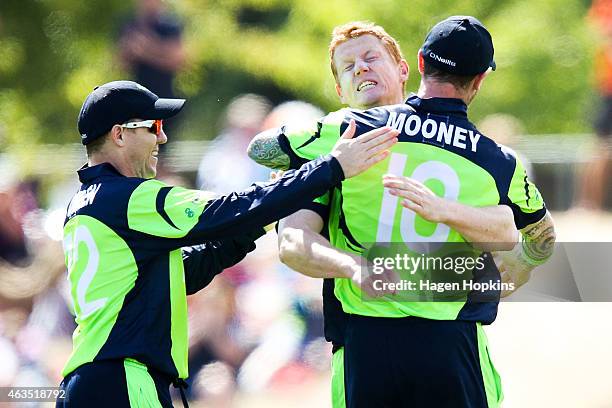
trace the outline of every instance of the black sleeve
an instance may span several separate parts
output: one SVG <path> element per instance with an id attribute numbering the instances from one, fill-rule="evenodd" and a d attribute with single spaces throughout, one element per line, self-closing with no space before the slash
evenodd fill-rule
<path id="1" fill-rule="evenodd" d="M 234 265 L 241 261 L 250 252 L 256 249 L 255 240 L 265 234 L 265 229 L 259 229 L 255 231 L 235 238 L 209 242 L 199 245 L 182 248 L 183 260 L 187 295 L 194 294 L 208 285 L 217 274 L 221 273 L 225 269 Z"/>
<path id="2" fill-rule="evenodd" d="M 287 171 L 281 178 L 272 182 L 258 183 L 243 191 L 216 198 L 212 194 L 197 190 L 189 190 L 179 187 L 169 187 L 156 180 L 149 180 L 141 183 L 131 194 L 128 205 L 128 225 L 131 230 L 147 234 L 155 244 L 169 250 L 199 244 L 206 241 L 233 238 L 247 231 L 253 231 L 285 217 L 307 206 L 311 201 L 342 181 L 344 177 L 343 171 L 338 161 L 331 154 L 304 164 L 300 169 Z"/>
<path id="3" fill-rule="evenodd" d="M 235 236 L 243 231 L 253 230 L 283 218 L 309 205 L 312 200 L 323 194 L 329 189 L 339 184 L 343 180 L 344 175 L 339 163 L 333 156 L 328 155 L 322 158 L 305 163 L 298 170 L 285 172 L 280 179 L 270 183 L 256 184 L 244 192 L 231 194 L 209 202 L 201 215 L 197 224 L 189 234 L 195 237 L 211 237 L 218 238 Z"/>
<path id="4" fill-rule="evenodd" d="M 326 224 L 329 218 L 329 206 L 319 202 L 314 201 L 310 203 L 303 209 L 307 209 L 312 211 L 316 213 L 323 219 Z"/>
<path id="5" fill-rule="evenodd" d="M 329 240 L 329 233 L 328 229 L 329 221 L 329 212 L 330 212 L 328 204 L 324 204 L 320 202 L 315 200 L 304 207 L 304 209 L 312 211 L 319 215 L 322 219 L 324 224 L 320 234 L 324 237 Z M 277 223 L 275 226 L 275 231 L 278 233 L 279 224 Z"/>

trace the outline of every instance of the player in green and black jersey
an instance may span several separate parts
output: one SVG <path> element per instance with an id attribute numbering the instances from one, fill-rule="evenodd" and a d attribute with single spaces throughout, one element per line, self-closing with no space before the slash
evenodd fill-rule
<path id="1" fill-rule="evenodd" d="M 88 164 L 78 171 L 81 187 L 68 206 L 64 228 L 64 248 L 77 326 L 73 336 L 73 351 L 63 371 L 66 398 L 58 401 L 60 407 L 100 406 L 109 407 L 171 406 L 169 384 L 173 382 L 179 384 L 187 377 L 187 295 L 202 289 L 223 269 L 236 263 L 255 248 L 254 241 L 264 233 L 264 226 L 305 206 L 346 177 L 351 177 L 387 156 L 387 149 L 396 142 L 397 131 L 378 130 L 350 141 L 354 128 L 338 144 L 332 153 L 285 174 L 277 182 L 254 185 L 245 191 L 217 198 L 211 193 L 167 185 L 155 180 L 158 149 L 167 139 L 162 127 L 162 120 L 179 113 L 185 100 L 159 98 L 138 84 L 128 81 L 115 81 L 96 88 L 84 102 L 79 119 L 79 129 L 88 153 Z"/>
<path id="2" fill-rule="evenodd" d="M 505 205 L 512 210 L 517 227 L 523 229 L 527 238 L 548 239 L 545 234 L 529 235 L 536 231 L 550 230 L 541 226 L 551 223 L 538 192 L 528 180 L 520 163 L 509 150 L 501 147 L 479 133 L 467 119 L 467 105 L 473 98 L 492 59 L 492 44 L 489 55 L 480 58 L 480 74 L 468 75 L 477 89 L 466 88 L 463 93 L 447 93 L 451 88 L 434 87 L 426 69 L 420 95 L 409 98 L 404 105 L 365 111 L 340 111 L 323 119 L 315 131 L 306 132 L 301 140 L 289 136 L 300 132 L 286 132 L 288 128 L 279 130 L 277 139 L 293 164 L 309 159 L 325 151 L 325 145 L 336 139 L 347 119 L 355 119 L 361 129 L 390 125 L 402 130 L 399 144 L 394 147 L 392 157 L 355 180 L 343 183 L 341 193 L 332 193 L 330 221 L 335 218 L 339 228 L 330 228 L 332 244 L 349 252 L 359 253 L 364 243 L 416 241 L 464 242 L 469 236 L 469 224 L 466 232 L 460 231 L 471 214 L 465 210 L 463 219 L 455 220 L 457 225 L 427 224 L 427 209 L 414 206 L 433 203 L 431 188 L 448 199 L 473 206 Z M 405 315 L 439 321 L 428 333 L 422 325 L 414 335 L 433 335 L 436 330 L 456 329 L 460 323 L 444 324 L 446 320 L 477 323 L 460 328 L 459 334 L 466 330 L 471 343 L 445 361 L 465 382 L 472 387 L 473 397 L 459 394 L 455 399 L 444 402 L 447 394 L 441 394 L 427 406 L 497 406 L 501 397 L 498 378 L 488 359 L 486 340 L 479 323 L 491 323 L 497 310 L 489 304 L 473 304 L 466 301 L 434 304 L 430 302 L 363 302 L 360 288 L 348 279 L 336 279 L 335 292 L 345 311 L 354 316 L 375 316 L 384 320 L 371 322 L 351 319 L 353 327 L 346 339 L 353 338 L 352 358 L 343 357 L 352 367 L 347 393 L 351 396 L 349 406 L 381 406 L 385 400 L 393 406 L 407 400 L 420 407 L 428 393 L 423 386 L 422 391 L 400 397 L 397 392 L 389 392 L 386 400 L 384 381 L 397 382 L 390 373 L 380 373 L 375 391 L 366 386 L 364 374 L 378 367 L 372 359 L 356 357 L 367 350 L 356 347 L 367 345 L 368 325 L 376 325 L 381 330 L 404 330 L 413 324 L 414 320 L 404 321 Z M 540 253 L 519 253 L 527 271 L 546 259 L 550 245 Z M 468 18 L 450 20 L 445 24 L 463 24 L 478 35 L 489 35 L 479 22 Z M 381 182 L 382 174 L 391 173 L 403 176 L 385 179 L 390 190 L 383 190 Z M 454 364 L 465 352 L 474 356 L 467 365 Z M 281 248 L 300 248 L 299 244 L 287 245 L 281 236 Z M 375 330 L 369 330 L 371 337 L 389 338 Z M 344 255 L 342 259 L 345 265 L 356 258 Z M 414 376 L 405 376 L 407 382 L 419 380 Z M 449 393 L 458 385 L 449 381 Z M 391 318 L 395 326 L 387 325 L 385 318 Z M 318 258 L 332 259 L 329 252 Z M 408 202 L 400 201 L 397 196 L 410 198 Z M 471 64 L 463 61 L 460 70 Z M 364 85 L 371 89 L 375 80 Z M 386 349 L 390 357 L 395 348 Z M 420 59 L 420 69 L 426 62 Z M 479 374 L 473 367 L 481 367 Z"/>

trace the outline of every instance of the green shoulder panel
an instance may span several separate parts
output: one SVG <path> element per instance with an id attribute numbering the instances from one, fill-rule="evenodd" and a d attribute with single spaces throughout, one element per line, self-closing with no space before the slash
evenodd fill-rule
<path id="1" fill-rule="evenodd" d="M 312 160 L 323 155 L 330 153 L 341 135 L 340 130 L 346 109 L 343 109 L 338 111 L 328 114 L 317 123 L 307 127 L 302 126 L 302 129 L 287 127 L 285 129 L 285 135 L 294 153 L 298 156 L 308 160 Z"/>
<path id="2" fill-rule="evenodd" d="M 286 123 L 283 127 L 283 133 L 287 139 L 292 150 L 296 153 L 300 146 L 312 142 L 317 136 L 319 128 L 319 122 L 292 122 Z"/>
<path id="3" fill-rule="evenodd" d="M 165 199 L 164 208 L 169 217 L 176 226 L 186 234 L 195 226 L 209 201 L 217 197 L 214 193 L 205 191 L 186 189 L 182 187 L 173 187 L 169 192 Z"/>
<path id="4" fill-rule="evenodd" d="M 528 214 L 533 213 L 544 208 L 544 202 L 540 193 L 537 188 L 529 179 L 525 169 L 517 156 L 516 158 L 516 165 L 514 173 L 512 177 L 508 193 L 508 197 L 510 201 L 518 206 L 521 212 Z"/>
<path id="5" fill-rule="evenodd" d="M 131 229 L 159 237 L 170 238 L 181 238 L 186 236 L 197 223 L 208 201 L 215 197 L 212 193 L 196 190 L 191 190 L 180 187 L 170 187 L 157 180 L 149 180 L 142 183 L 133 191 L 128 204 L 128 224 Z M 162 205 L 158 207 L 159 194 L 165 194 Z M 171 189 L 166 193 L 164 189 Z"/>
<path id="6" fill-rule="evenodd" d="M 125 241 L 106 225 L 89 216 L 79 215 L 70 220 L 64 227 L 64 249 L 72 300 L 73 298 L 77 327 L 73 335 L 73 351 L 63 371 L 64 376 L 83 364 L 93 361 L 96 356 L 107 340 L 115 323 L 127 294 L 134 286 L 139 271 L 132 252 Z M 104 252 L 99 251 L 103 246 Z"/>

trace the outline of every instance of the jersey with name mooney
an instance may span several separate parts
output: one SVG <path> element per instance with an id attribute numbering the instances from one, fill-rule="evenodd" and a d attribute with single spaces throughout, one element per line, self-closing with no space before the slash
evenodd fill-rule
<path id="1" fill-rule="evenodd" d="M 290 157 L 292 168 L 330 151 L 348 125 L 349 119 L 355 119 L 357 126 L 357 135 L 387 125 L 400 131 L 399 142 L 392 148 L 390 157 L 358 176 L 342 182 L 341 194 L 335 194 L 330 201 L 329 231 L 331 244 L 339 248 L 359 253 L 374 243 L 465 242 L 464 238 L 456 231 L 443 224 L 430 223 L 401 205 L 398 198 L 390 195 L 382 186 L 382 176 L 386 174 L 403 175 L 422 182 L 440 196 L 476 207 L 504 204 L 512 209 L 516 225 L 519 229 L 542 219 L 546 212 L 540 193 L 528 178 L 524 168 L 513 151 L 480 133 L 467 117 L 467 106 L 460 99 L 440 98 L 423 99 L 411 94 L 406 103 L 365 110 L 344 109 L 329 114 L 310 128 L 292 128 L 291 123 L 279 129 L 279 140 L 281 147 Z M 458 319 L 491 322 L 497 309 L 487 304 L 475 305 L 463 302 L 363 302 L 359 288 L 348 279 L 336 279 L 335 292 L 345 312 L 373 316 L 417 316 L 435 319 Z"/>

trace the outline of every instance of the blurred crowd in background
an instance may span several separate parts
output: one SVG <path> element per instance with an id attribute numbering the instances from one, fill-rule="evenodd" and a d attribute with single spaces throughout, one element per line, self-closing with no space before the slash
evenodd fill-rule
<path id="1" fill-rule="evenodd" d="M 189 298 L 190 334 L 190 398 L 214 407 L 230 407 L 235 393 L 250 393 L 296 383 L 329 373 L 331 346 L 323 339 L 321 281 L 306 278 L 288 269 L 278 261 L 275 234 L 270 233 L 258 241 L 258 249 L 242 262 L 215 278 L 208 288 Z M 63 183 L 46 183 L 44 199 L 41 195 L 42 176 L 30 174 L 25 178 L 14 168 L 3 173 L 0 189 L 0 385 L 54 386 L 60 383 L 62 368 L 71 350 L 71 335 L 74 327 L 62 250 L 62 225 L 67 202 L 78 187 L 76 173 Z M 589 146 L 573 164 L 541 159 L 557 154 L 555 143 L 563 144 L 562 136 L 547 137 L 547 147 L 533 147 L 521 119 L 506 113 L 490 114 L 480 120 L 479 127 L 483 133 L 518 150 L 526 163 L 533 159 L 534 163 L 528 167 L 554 211 L 578 207 L 607 212 L 611 209 L 612 71 L 612 1 L 596 0 L 583 20 L 597 29 L 601 38 L 596 55 L 595 89 L 601 95 L 591 108 L 597 115 L 593 122 L 593 135 L 570 146 Z M 218 136 L 206 145 L 199 166 L 191 171 L 176 172 L 172 162 L 176 157 L 165 153 L 160 161 L 159 178 L 173 184 L 225 193 L 245 188 L 254 182 L 268 180 L 269 171 L 249 160 L 244 152 L 251 138 L 261 131 L 292 121 L 314 121 L 325 114 L 322 109 L 304 101 L 288 100 L 274 105 L 265 94 L 246 93 L 232 97 L 225 107 Z M 168 11 L 162 0 L 137 0 L 133 15 L 121 24 L 114 38 L 116 56 L 128 76 L 163 97 L 180 97 L 174 83 L 176 76 L 188 63 L 182 18 Z M 171 151 L 174 135 L 190 124 L 164 123 L 169 142 L 163 153 Z M 568 169 L 572 176 L 560 178 L 559 173 Z M 415 55 L 417 50 L 405 50 L 407 56 Z M 489 87 L 498 87 L 492 79 Z"/>

